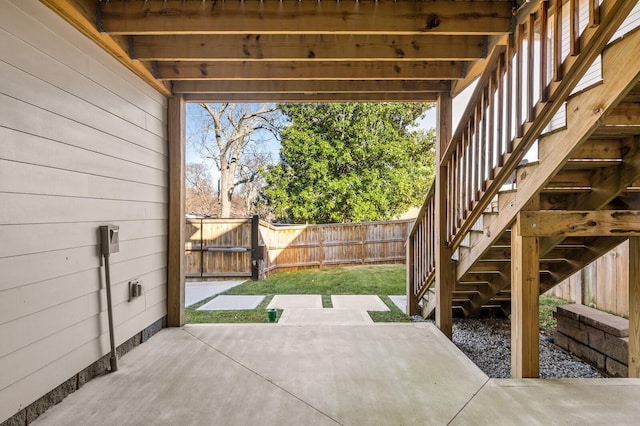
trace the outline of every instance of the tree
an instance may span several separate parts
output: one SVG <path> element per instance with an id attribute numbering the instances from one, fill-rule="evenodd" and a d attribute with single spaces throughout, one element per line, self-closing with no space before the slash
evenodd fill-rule
<path id="1" fill-rule="evenodd" d="M 210 172 L 204 164 L 200 163 L 188 163 L 185 169 L 185 185 L 186 189 L 185 206 L 187 212 L 208 215 L 213 215 L 217 207 L 217 196 L 212 184 Z"/>
<path id="2" fill-rule="evenodd" d="M 231 217 L 231 204 L 234 191 L 243 185 L 252 185 L 259 177 L 258 167 L 267 163 L 270 157 L 266 149 L 261 148 L 262 142 L 272 135 L 280 115 L 276 105 L 237 104 L 226 103 L 220 104 L 212 104 L 200 103 L 202 114 L 193 118 L 195 129 L 192 138 L 203 159 L 211 161 L 220 173 L 219 193 L 220 205 L 219 217 Z"/>
<path id="3" fill-rule="evenodd" d="M 434 133 L 415 130 L 416 120 L 422 117 L 431 104 L 423 103 L 359 103 L 355 104 L 320 104 L 284 105 L 280 107 L 290 122 L 281 129 L 281 151 L 279 164 L 267 168 L 265 175 L 267 183 L 263 195 L 279 220 L 299 223 L 303 222 L 324 223 L 390 219 L 423 202 L 434 172 Z"/>

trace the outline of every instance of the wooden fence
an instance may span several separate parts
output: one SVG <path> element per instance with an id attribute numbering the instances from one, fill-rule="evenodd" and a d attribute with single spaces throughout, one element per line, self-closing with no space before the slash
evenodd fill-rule
<path id="1" fill-rule="evenodd" d="M 620 245 L 549 291 L 548 294 L 573 302 L 590 306 L 619 316 L 628 317 L 629 313 L 628 294 L 629 285 L 628 280 L 628 267 L 629 263 L 628 242 L 624 242 Z"/>
<path id="2" fill-rule="evenodd" d="M 378 263 L 405 263 L 405 243 L 409 227 L 414 220 L 401 220 L 399 221 L 384 221 L 360 223 L 336 224 L 276 226 L 261 223 L 260 233 L 266 247 L 265 272 L 269 272 L 313 267 Z"/>
<path id="3" fill-rule="evenodd" d="M 253 232 L 253 228 L 257 226 L 258 220 L 249 219 L 186 219 L 185 272 L 186 277 L 215 277 L 219 278 L 230 277 L 248 277 L 257 276 L 257 267 L 252 268 L 254 258 L 257 254 L 257 230 Z"/>
<path id="4" fill-rule="evenodd" d="M 252 232 L 251 219 L 187 219 L 186 226 L 185 268 L 187 277 L 253 277 L 252 268 L 258 267 L 265 274 L 286 270 L 314 267 L 379 263 L 405 263 L 405 240 L 413 220 L 383 221 L 359 223 L 311 225 L 273 225 L 260 221 L 255 237 L 257 244 L 251 242 Z"/>

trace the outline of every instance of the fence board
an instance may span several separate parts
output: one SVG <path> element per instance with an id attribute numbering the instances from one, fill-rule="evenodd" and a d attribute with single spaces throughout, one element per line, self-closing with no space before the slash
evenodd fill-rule
<path id="1" fill-rule="evenodd" d="M 276 226 L 263 222 L 259 225 L 260 245 L 265 246 L 265 258 L 262 270 L 267 274 L 278 271 L 325 266 L 336 266 L 375 263 L 405 263 L 405 243 L 412 220 L 400 220 L 359 223 L 311 225 L 284 225 Z M 186 224 L 185 268 L 187 277 L 210 277 L 251 276 L 251 219 L 187 219 Z"/>
<path id="2" fill-rule="evenodd" d="M 552 289 L 547 294 L 573 302 L 590 306 L 619 316 L 628 317 L 629 313 L 628 294 L 628 264 L 629 260 L 628 241 L 620 245 Z"/>

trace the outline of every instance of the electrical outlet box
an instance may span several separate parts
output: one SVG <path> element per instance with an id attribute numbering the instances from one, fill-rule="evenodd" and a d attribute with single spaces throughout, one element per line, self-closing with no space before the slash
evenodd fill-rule
<path id="1" fill-rule="evenodd" d="M 100 227 L 101 245 L 101 251 L 103 255 L 107 255 L 119 252 L 119 225 L 105 225 Z"/>
<path id="2" fill-rule="evenodd" d="M 142 280 L 137 279 L 129 281 L 129 301 L 130 301 L 135 298 L 142 296 L 143 292 L 143 287 L 141 281 Z"/>

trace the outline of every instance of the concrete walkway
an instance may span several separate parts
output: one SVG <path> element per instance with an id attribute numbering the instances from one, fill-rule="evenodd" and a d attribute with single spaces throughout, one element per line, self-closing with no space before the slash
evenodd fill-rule
<path id="1" fill-rule="evenodd" d="M 246 281 L 247 280 L 227 280 L 225 281 L 194 281 L 185 283 L 185 308 L 212 296 L 219 294 Z"/>
<path id="2" fill-rule="evenodd" d="M 122 358 L 119 371 L 93 380 L 40 417 L 33 425 L 412 425 L 430 425 L 637 424 L 640 417 L 640 380 L 616 379 L 566 380 L 490 380 L 430 323 L 403 324 L 278 326 L 272 324 L 208 325 L 191 325 L 178 329 L 166 329 Z"/>

